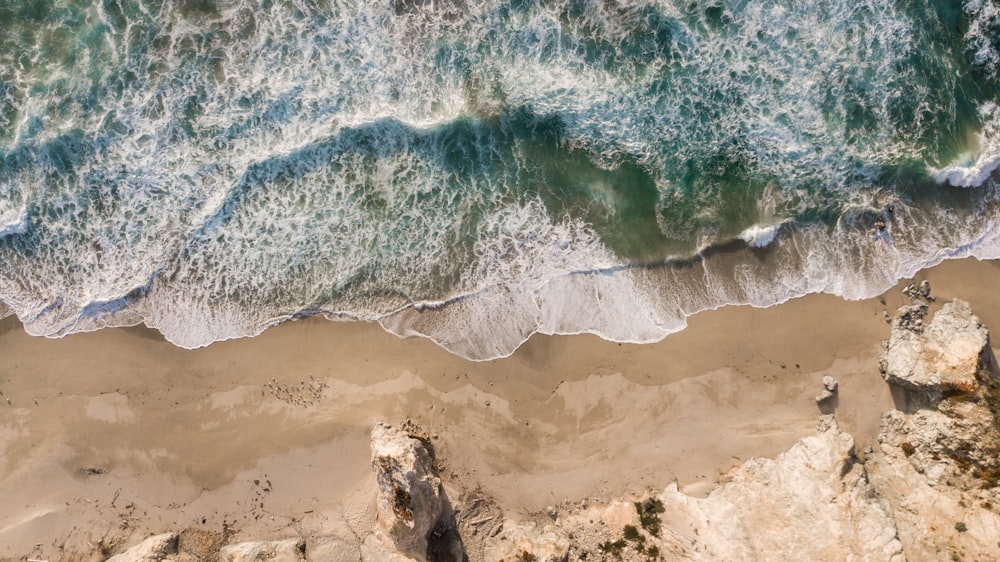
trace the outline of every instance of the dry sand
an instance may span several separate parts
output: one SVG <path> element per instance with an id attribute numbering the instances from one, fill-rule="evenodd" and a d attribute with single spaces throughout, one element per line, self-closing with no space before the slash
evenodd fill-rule
<path id="1" fill-rule="evenodd" d="M 13 317 L 0 323 L 0 558 L 54 559 L 135 542 L 144 534 L 191 529 L 223 533 L 231 541 L 292 536 L 326 529 L 362 533 L 373 515 L 375 487 L 369 464 L 368 432 L 375 419 L 398 424 L 409 417 L 433 437 L 448 491 L 454 496 L 475 491 L 492 496 L 503 510 L 514 517 L 536 517 L 549 505 L 594 501 L 661 488 L 674 480 L 692 494 L 706 494 L 722 473 L 751 456 L 773 456 L 813 430 L 820 411 L 813 399 L 828 373 L 841 381 L 837 418 L 862 446 L 875 436 L 881 412 L 892 407 L 891 395 L 876 370 L 881 341 L 888 333 L 879 299 L 852 302 L 816 294 L 768 309 L 729 307 L 693 316 L 688 329 L 654 345 L 616 344 L 591 336 L 534 337 L 508 359 L 475 363 L 453 356 L 426 340 L 399 340 L 373 325 L 306 320 L 280 325 L 255 338 L 223 342 L 194 352 L 177 348 L 145 328 L 111 329 L 54 340 L 27 336 Z M 939 302 L 956 297 L 967 299 L 988 325 L 1000 327 L 1000 263 L 963 260 L 943 264 L 916 277 L 930 280 Z M 896 288 L 885 295 L 890 312 L 904 299 Z"/>

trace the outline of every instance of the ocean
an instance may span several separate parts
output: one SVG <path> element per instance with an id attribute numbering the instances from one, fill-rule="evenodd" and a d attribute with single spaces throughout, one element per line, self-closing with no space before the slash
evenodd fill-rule
<path id="1" fill-rule="evenodd" d="M 5 0 L 0 3 L 0 316 L 15 314 L 31 334 L 51 336 L 143 323 L 189 349 L 255 333 L 303 315 L 378 322 L 392 334 L 426 336 L 453 352 L 477 361 L 509 355 L 532 334 L 591 333 L 622 342 L 652 342 L 682 329 L 693 313 L 726 305 L 769 306 L 818 291 L 853 299 L 869 297 L 945 258 L 1000 258 L 1000 8 L 995 0 L 642 1 L 584 0 Z"/>

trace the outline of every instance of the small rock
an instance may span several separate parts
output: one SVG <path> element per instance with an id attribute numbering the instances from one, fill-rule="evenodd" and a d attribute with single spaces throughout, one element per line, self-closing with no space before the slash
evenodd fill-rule
<path id="1" fill-rule="evenodd" d="M 838 381 L 833 377 L 828 375 L 823 377 L 823 382 L 824 388 L 823 392 L 815 397 L 815 401 L 818 403 L 824 402 L 832 398 L 837 393 L 838 387 Z"/>
<path id="2" fill-rule="evenodd" d="M 825 389 L 831 392 L 836 392 L 838 389 L 838 381 L 833 377 L 828 375 L 823 377 L 822 381 Z"/>

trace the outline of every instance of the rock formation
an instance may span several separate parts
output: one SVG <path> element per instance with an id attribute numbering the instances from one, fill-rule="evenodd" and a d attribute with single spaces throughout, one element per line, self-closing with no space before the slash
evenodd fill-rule
<path id="1" fill-rule="evenodd" d="M 882 415 L 878 452 L 867 465 L 872 484 L 892 506 L 901 541 L 908 559 L 995 559 L 1000 550 L 1000 495 L 996 486 L 1000 483 L 1000 440 L 996 416 L 1000 402 L 1000 389 L 987 330 L 965 302 L 957 301 L 945 304 L 923 331 L 895 321 L 883 364 L 885 379 L 906 391 L 901 408 Z"/>
<path id="2" fill-rule="evenodd" d="M 210 553 L 213 559 L 217 559 L 221 562 L 306 562 L 306 541 L 300 538 L 274 541 L 258 541 L 238 543 L 224 546 L 216 552 Z M 198 562 L 205 553 L 194 552 L 181 547 L 178 533 L 168 533 L 150 537 L 122 553 L 111 558 L 106 562 Z M 335 561 L 337 557 L 310 557 L 310 561 Z"/>
<path id="3" fill-rule="evenodd" d="M 178 553 L 178 533 L 166 533 L 147 538 L 142 542 L 126 551 L 110 558 L 107 562 L 162 562 L 175 560 Z"/>
<path id="4" fill-rule="evenodd" d="M 378 504 L 378 531 L 390 541 L 400 553 L 418 560 L 425 560 L 428 549 L 428 537 L 441 519 L 445 506 L 441 482 L 433 466 L 433 459 L 428 442 L 402 430 L 383 423 L 377 423 L 371 433 L 372 463 L 379 489 Z"/>
<path id="5" fill-rule="evenodd" d="M 835 396 L 838 389 L 838 382 L 833 376 L 823 376 L 823 383 L 824 389 L 822 393 L 815 397 L 815 401 L 818 403 L 822 403 L 827 401 Z"/>
<path id="6" fill-rule="evenodd" d="M 674 484 L 660 496 L 665 509 L 663 525 L 687 550 L 687 558 L 699 560 L 825 560 L 834 552 L 837 559 L 882 560 L 899 561 L 904 560 L 889 506 L 880 500 L 867 479 L 864 468 L 854 455 L 854 438 L 840 430 L 833 416 L 824 416 L 816 434 L 803 439 L 776 459 L 753 459 L 742 465 L 732 478 L 704 499 L 695 499 L 680 492 Z"/>
<path id="7" fill-rule="evenodd" d="M 989 351 L 987 330 L 973 313 L 968 303 L 958 300 L 945 304 L 925 329 L 923 322 L 928 305 L 916 305 L 900 307 L 898 316 L 893 322 L 884 360 L 881 365 L 885 379 L 910 391 L 916 391 L 917 398 L 926 395 L 933 402 L 937 402 L 947 394 L 972 392 L 977 385 L 977 376 L 981 363 L 989 360 L 979 355 Z"/>
<path id="8" fill-rule="evenodd" d="M 505 521 L 503 538 L 490 544 L 485 551 L 484 562 L 497 562 L 527 560 L 533 560 L 537 562 L 567 562 L 569 554 L 570 541 L 567 535 L 552 525 L 543 526 L 532 522 L 522 523 L 511 521 Z"/>
<path id="9" fill-rule="evenodd" d="M 306 544 L 303 539 L 289 539 L 280 541 L 264 541 L 246 542 L 223 547 L 219 553 L 220 562 L 305 562 Z"/>

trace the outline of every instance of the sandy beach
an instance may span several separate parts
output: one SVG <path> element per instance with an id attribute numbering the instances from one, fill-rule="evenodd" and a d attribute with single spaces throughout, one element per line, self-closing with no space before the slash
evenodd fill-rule
<path id="1" fill-rule="evenodd" d="M 876 436 L 880 415 L 894 403 L 878 372 L 877 357 L 889 329 L 883 318 L 905 300 L 896 286 L 880 300 L 848 301 L 826 295 L 811 295 L 771 308 L 729 307 L 692 316 L 687 329 L 652 345 L 617 344 L 591 336 L 535 336 L 510 358 L 473 364 L 423 339 L 398 339 L 374 325 L 307 319 L 278 326 L 255 338 L 222 342 L 192 352 L 172 346 L 154 331 L 140 327 L 111 329 L 54 340 L 28 336 L 14 317 L 0 321 L 0 548 L 0 559 L 92 559 L 154 533 L 188 528 L 230 541 L 295 536 L 332 528 L 357 533 L 375 514 L 368 434 L 376 420 L 398 424 L 410 419 L 432 437 L 449 497 L 476 494 L 492 498 L 505 513 L 542 518 L 546 507 L 635 495 L 676 482 L 688 493 L 704 496 L 727 471 L 752 456 L 773 456 L 814 430 L 820 411 L 814 399 L 826 374 L 841 382 L 836 417 L 862 448 Z M 956 297 L 970 301 L 987 326 L 1000 328 L 1000 263 L 970 260 L 950 261 L 915 276 L 931 282 L 938 304 Z"/>

